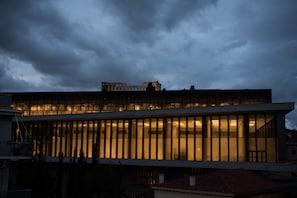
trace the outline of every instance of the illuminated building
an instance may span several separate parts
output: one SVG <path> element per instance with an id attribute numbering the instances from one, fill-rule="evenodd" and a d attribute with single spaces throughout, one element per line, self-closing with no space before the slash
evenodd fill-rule
<path id="1" fill-rule="evenodd" d="M 285 114 L 294 109 L 294 103 L 271 103 L 271 90 L 184 90 L 180 91 L 160 91 L 156 92 L 138 91 L 98 92 L 62 92 L 12 93 L 12 108 L 22 110 L 24 114 L 23 120 L 29 135 L 21 134 L 25 138 L 33 138 L 35 156 L 38 152 L 38 143 L 42 139 L 44 143 L 44 150 L 47 157 L 58 157 L 62 155 L 66 159 L 78 158 L 82 152 L 86 158 L 144 160 L 170 160 L 209 162 L 281 162 L 285 161 L 283 137 L 285 128 L 284 124 Z M 17 141 L 22 131 L 14 125 L 14 140 Z"/>
<path id="2" fill-rule="evenodd" d="M 12 124 L 12 141 L 34 142 L 33 156 L 45 155 L 46 162 L 63 162 L 63 164 L 76 164 L 81 159 L 85 160 L 88 164 L 94 162 L 104 166 L 121 167 L 125 170 L 121 175 L 129 182 L 134 181 L 138 183 L 155 184 L 158 180 L 159 173 L 171 175 L 195 174 L 202 170 L 217 169 L 242 169 L 262 171 L 276 171 L 297 172 L 297 166 L 287 162 L 286 156 L 285 131 L 285 115 L 294 109 L 294 103 L 272 103 L 271 90 L 267 89 L 225 90 L 192 90 L 166 91 L 113 91 L 91 92 L 33 92 L 11 93 L 12 99 L 12 108 L 23 112 L 23 117 L 18 119 L 22 124 Z M 66 177 L 72 178 L 70 174 Z"/>

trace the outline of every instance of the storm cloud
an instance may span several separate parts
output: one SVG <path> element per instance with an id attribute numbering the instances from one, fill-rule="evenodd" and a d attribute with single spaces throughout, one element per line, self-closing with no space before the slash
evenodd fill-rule
<path id="1" fill-rule="evenodd" d="M 2 0 L 0 4 L 0 91 L 49 91 L 100 90 L 100 81 L 119 81 L 131 84 L 139 84 L 145 81 L 157 80 L 162 83 L 162 87 L 168 89 L 188 89 L 192 84 L 198 89 L 240 89 L 265 88 L 272 89 L 274 102 L 292 101 L 297 103 L 297 28 L 295 24 L 297 20 L 297 2 L 293 0 L 282 1 L 272 0 L 245 0 L 241 1 L 233 0 L 227 1 L 165 0 L 161 1 L 153 0 L 125 0 L 121 1 L 113 0 L 94 0 L 80 1 L 76 0 L 46 1 L 25 0 L 27 1 Z M 297 128 L 297 113 L 294 111 L 287 116 L 288 120 L 287 124 L 288 128 Z"/>

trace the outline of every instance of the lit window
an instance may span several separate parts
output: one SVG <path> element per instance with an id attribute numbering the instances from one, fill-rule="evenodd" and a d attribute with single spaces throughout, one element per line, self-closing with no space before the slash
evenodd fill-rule
<path id="1" fill-rule="evenodd" d="M 253 120 L 249 121 L 249 126 L 255 126 L 255 122 L 256 121 Z"/>
<path id="2" fill-rule="evenodd" d="M 212 125 L 214 126 L 218 126 L 219 124 L 219 120 L 212 120 Z"/>
<path id="3" fill-rule="evenodd" d="M 232 127 L 237 126 L 237 120 L 230 120 L 230 126 Z"/>

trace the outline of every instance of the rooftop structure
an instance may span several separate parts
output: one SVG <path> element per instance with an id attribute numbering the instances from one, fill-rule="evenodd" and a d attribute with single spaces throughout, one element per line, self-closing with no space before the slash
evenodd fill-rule
<path id="1" fill-rule="evenodd" d="M 155 198 L 178 197 L 236 197 L 254 197 L 258 196 L 265 197 L 281 197 L 280 191 L 282 190 L 283 186 L 275 183 L 260 176 L 254 173 L 249 171 L 239 170 L 221 170 L 203 174 L 196 176 L 187 176 L 183 178 L 175 179 L 171 180 L 166 178 L 157 184 L 152 187 L 155 192 Z M 159 175 L 163 177 L 166 177 L 166 175 Z"/>
<path id="2" fill-rule="evenodd" d="M 151 90 L 157 91 L 161 91 L 161 84 L 157 81 L 153 81 L 155 82 L 144 82 L 143 84 L 139 85 L 129 85 L 125 83 L 119 82 L 102 82 L 101 85 L 101 90 L 104 91 L 146 91 L 148 87 L 149 88 L 154 88 Z"/>

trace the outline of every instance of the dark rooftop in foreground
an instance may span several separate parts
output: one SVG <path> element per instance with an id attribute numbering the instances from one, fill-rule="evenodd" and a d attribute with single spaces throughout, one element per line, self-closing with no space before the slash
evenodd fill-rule
<path id="1" fill-rule="evenodd" d="M 189 185 L 189 177 L 167 181 L 165 176 L 165 182 L 162 184 L 156 184 L 151 187 L 158 189 L 177 191 L 200 191 L 214 193 L 222 193 L 240 195 L 254 194 L 270 192 L 278 192 L 284 187 L 264 178 L 250 171 L 238 170 L 220 170 L 210 173 L 202 174 L 196 177 L 196 183 L 193 187 Z"/>

